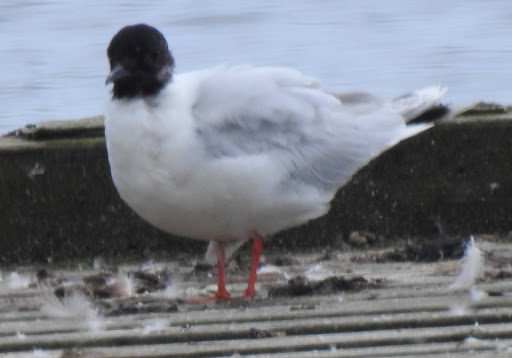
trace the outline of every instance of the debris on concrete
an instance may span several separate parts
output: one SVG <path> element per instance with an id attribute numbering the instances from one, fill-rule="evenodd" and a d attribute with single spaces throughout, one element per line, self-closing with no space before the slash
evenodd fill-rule
<path id="1" fill-rule="evenodd" d="M 383 280 L 381 279 L 366 279 L 360 276 L 356 276 L 348 278 L 341 276 L 335 276 L 329 277 L 320 281 L 311 281 L 303 276 L 296 276 L 288 281 L 287 285 L 278 286 L 270 288 L 268 294 L 269 297 L 294 297 L 312 295 L 317 295 L 334 294 L 346 291 L 358 291 L 371 288 L 377 288 L 382 284 Z"/>

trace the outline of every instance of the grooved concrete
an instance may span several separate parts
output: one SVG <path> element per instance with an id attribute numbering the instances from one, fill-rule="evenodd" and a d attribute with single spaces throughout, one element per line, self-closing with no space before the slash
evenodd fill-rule
<path id="1" fill-rule="evenodd" d="M 354 252 L 336 252 L 326 261 L 321 254 L 295 255 L 297 262 L 279 267 L 280 275 L 263 273 L 258 281 L 256 299 L 252 301 L 238 301 L 192 305 L 177 301 L 174 312 L 165 311 L 170 301 L 159 292 L 107 299 L 87 299 L 91 307 L 99 311 L 100 323 L 91 331 L 88 316 L 81 313 L 65 316 L 44 307 L 60 305 L 53 295 L 53 286 L 35 284 L 19 289 L 9 288 L 5 279 L 0 284 L 0 357 L 113 357 L 122 358 L 149 357 L 252 357 L 256 358 L 321 357 L 383 357 L 498 356 L 508 356 L 512 351 L 512 278 L 496 279 L 491 273 L 504 268 L 503 264 L 512 253 L 512 245 L 480 241 L 476 243 L 491 258 L 486 261 L 486 276 L 473 288 L 482 294 L 476 295 L 449 288 L 460 268 L 460 261 L 446 261 L 427 263 L 351 263 Z M 380 288 L 326 295 L 270 299 L 265 296 L 270 287 L 285 284 L 284 276 L 306 272 L 318 266 L 339 275 L 363 275 L 367 278 L 385 278 Z M 194 269 L 188 262 L 167 262 L 188 279 L 182 280 L 178 296 L 182 298 L 208 294 L 216 277 L 204 276 L 185 276 Z M 243 292 L 243 282 L 248 270 L 228 270 L 228 288 L 236 294 Z M 56 277 L 77 279 L 99 271 L 89 268 L 80 270 L 54 270 Z M 133 308 L 153 305 L 155 313 L 128 311 L 122 315 L 114 314 L 107 308 L 122 304 Z M 18 272 L 35 282 L 35 273 L 29 268 L 19 267 Z"/>

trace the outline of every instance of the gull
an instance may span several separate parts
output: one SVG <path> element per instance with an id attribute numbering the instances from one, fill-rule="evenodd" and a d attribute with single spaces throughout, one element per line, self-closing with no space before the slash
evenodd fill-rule
<path id="1" fill-rule="evenodd" d="M 438 102 L 445 89 L 440 87 L 430 87 L 389 101 L 365 92 L 335 93 L 325 90 L 317 80 L 290 68 L 223 65 L 181 74 L 174 74 L 175 62 L 163 34 L 154 27 L 144 24 L 125 26 L 112 39 L 107 50 L 110 68 L 106 83 L 113 83 L 112 97 L 107 106 L 105 117 L 105 133 L 112 179 L 121 197 L 140 217 L 161 230 L 187 238 L 211 241 L 207 252 L 216 256 L 218 281 L 214 300 L 230 300 L 231 296 L 225 285 L 224 263 L 228 256 L 246 241 L 253 237 L 251 267 L 247 288 L 242 298 L 254 298 L 256 273 L 262 248 L 262 239 L 282 230 L 300 225 L 327 213 L 336 191 L 350 180 L 354 173 L 387 148 L 430 127 L 432 123 L 419 123 L 413 119 L 431 108 L 440 108 Z"/>

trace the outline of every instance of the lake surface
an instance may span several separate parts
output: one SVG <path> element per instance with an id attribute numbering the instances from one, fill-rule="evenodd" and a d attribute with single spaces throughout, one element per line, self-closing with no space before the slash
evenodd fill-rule
<path id="1" fill-rule="evenodd" d="M 512 103 L 511 85 L 512 81 L 512 1 L 458 0 L 409 1 L 349 0 L 218 1 L 196 0 L 153 1 L 45 0 L 1 0 L 0 5 L 0 133 L 31 123 L 44 120 L 71 119 L 102 113 L 110 91 L 104 84 L 108 69 L 105 51 L 112 36 L 124 25 L 143 22 L 154 25 L 165 34 L 177 63 L 176 71 L 181 72 L 207 67 L 222 63 L 291 66 L 320 79 L 326 87 L 335 90 L 365 89 L 391 98 L 412 89 L 440 83 L 450 88 L 445 101 L 455 103 L 479 99 L 503 103 Z"/>

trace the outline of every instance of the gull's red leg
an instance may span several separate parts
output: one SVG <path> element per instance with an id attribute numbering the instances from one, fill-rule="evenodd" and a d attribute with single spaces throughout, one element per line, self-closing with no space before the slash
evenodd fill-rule
<path id="1" fill-rule="evenodd" d="M 216 246 L 217 262 L 217 266 L 218 284 L 217 291 L 215 294 L 215 298 L 218 300 L 231 300 L 231 297 L 225 286 L 225 256 L 224 245 L 217 243 Z"/>
<path id="2" fill-rule="evenodd" d="M 225 264 L 225 255 L 224 246 L 219 243 L 215 243 L 215 247 L 217 258 L 217 271 L 218 275 L 217 277 L 218 281 L 217 290 L 214 297 L 208 297 L 193 299 L 186 300 L 186 303 L 191 304 L 202 304 L 215 301 L 224 300 L 231 300 L 231 297 L 225 286 L 225 272 L 224 268 Z"/>
<path id="3" fill-rule="evenodd" d="M 245 292 L 240 298 L 251 299 L 255 296 L 255 291 L 254 287 L 257 276 L 257 271 L 259 263 L 260 256 L 262 251 L 263 245 L 261 236 L 257 232 L 253 232 L 252 237 L 253 235 L 252 255 L 251 264 L 251 268 L 247 288 Z"/>

